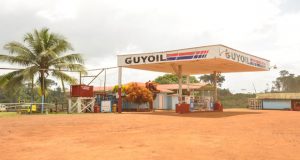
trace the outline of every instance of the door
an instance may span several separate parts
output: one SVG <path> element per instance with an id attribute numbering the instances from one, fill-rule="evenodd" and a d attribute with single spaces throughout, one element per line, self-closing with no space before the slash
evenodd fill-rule
<path id="1" fill-rule="evenodd" d="M 292 100 L 292 110 L 296 111 L 300 111 L 300 100 Z"/>
<path id="2" fill-rule="evenodd" d="M 263 109 L 291 109 L 291 100 L 263 100 Z"/>

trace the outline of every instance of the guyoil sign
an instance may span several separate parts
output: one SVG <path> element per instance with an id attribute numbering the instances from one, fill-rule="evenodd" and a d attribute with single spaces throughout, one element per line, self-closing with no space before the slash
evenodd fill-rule
<path id="1" fill-rule="evenodd" d="M 266 68 L 266 63 L 262 61 L 256 59 L 245 54 L 238 53 L 238 52 L 231 51 L 227 51 L 226 50 L 225 55 L 226 58 L 237 62 L 246 64 L 262 68 Z"/>
<path id="2" fill-rule="evenodd" d="M 135 56 L 125 58 L 125 63 L 129 65 L 132 64 L 136 64 L 147 63 L 160 62 L 165 61 L 167 60 L 163 57 L 165 56 L 161 54 L 159 55 L 155 55 Z"/>

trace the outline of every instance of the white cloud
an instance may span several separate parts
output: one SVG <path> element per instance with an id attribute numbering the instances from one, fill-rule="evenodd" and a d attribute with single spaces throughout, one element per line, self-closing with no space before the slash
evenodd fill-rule
<path id="1" fill-rule="evenodd" d="M 48 8 L 41 10 L 37 12 L 37 16 L 48 19 L 49 20 L 52 22 L 58 21 L 62 21 L 66 19 L 70 19 L 74 20 L 77 16 L 78 12 L 78 8 L 76 7 L 79 7 L 78 3 L 75 2 L 77 1 L 68 0 L 64 0 L 66 1 L 59 1 L 55 3 Z"/>
<path id="2" fill-rule="evenodd" d="M 278 65 L 278 70 L 261 73 L 242 73 L 226 74 L 226 82 L 223 87 L 231 88 L 238 93 L 242 89 L 253 90 L 253 82 L 259 92 L 266 88 L 266 83 L 270 83 L 278 74 L 279 70 L 286 69 L 300 75 L 299 53 L 300 47 L 299 35 L 300 19 L 299 7 L 295 7 L 299 3 L 294 0 L 229 0 L 225 1 L 217 0 L 162 0 L 143 1 L 139 0 L 91 0 L 87 1 L 79 0 L 42 0 L 4 0 L 0 8 L 0 14 L 3 23 L 0 27 L 0 45 L 3 46 L 8 40 L 21 40 L 23 34 L 37 28 L 47 26 L 53 31 L 66 35 L 78 53 L 84 53 L 87 68 L 98 68 L 116 66 L 116 54 L 150 52 L 221 43 L 240 50 L 262 57 L 270 59 L 272 64 Z M 124 81 L 146 81 L 162 74 L 127 69 L 124 73 Z M 111 71 L 111 82 L 116 82 L 117 71 Z"/>

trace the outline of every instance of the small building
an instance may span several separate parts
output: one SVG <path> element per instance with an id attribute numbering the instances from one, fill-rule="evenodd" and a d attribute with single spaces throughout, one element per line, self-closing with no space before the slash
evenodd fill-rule
<path id="1" fill-rule="evenodd" d="M 262 94 L 258 94 L 256 95 L 256 99 L 261 100 L 262 104 L 262 109 L 268 109 L 289 110 L 300 111 L 300 93 L 264 93 Z"/>
<path id="2" fill-rule="evenodd" d="M 176 104 L 179 104 L 178 95 L 179 88 L 178 84 L 158 84 L 156 88 L 160 91 L 157 93 L 156 97 L 153 102 L 153 107 L 154 109 L 163 110 L 175 110 Z M 182 90 L 185 96 L 191 94 L 190 95 L 196 98 L 204 95 L 203 99 L 211 99 L 212 94 L 208 93 L 204 93 L 206 92 L 200 89 L 207 85 L 205 84 L 207 83 L 190 83 L 189 85 L 185 84 L 182 85 Z M 123 110 L 130 111 L 135 111 L 138 107 L 140 110 L 144 110 L 149 108 L 149 104 L 147 103 L 139 105 L 137 104 L 131 103 L 124 101 L 122 106 Z M 94 93 L 95 95 L 99 94 L 103 94 L 104 90 L 108 94 L 113 94 L 113 86 L 107 86 L 106 85 L 105 90 L 103 86 L 101 87 L 94 87 Z M 145 86 L 145 83 L 139 82 L 134 82 L 136 83 L 140 86 Z M 196 93 L 198 95 L 197 96 L 192 94 Z M 200 101 L 200 97 L 196 100 Z M 201 90 L 201 94 L 200 95 L 199 90 Z M 206 91 L 207 92 L 212 92 L 210 91 Z M 186 97 L 184 96 L 183 96 L 184 99 Z"/>
<path id="3" fill-rule="evenodd" d="M 176 104 L 180 103 L 179 102 L 178 97 L 178 84 L 160 84 L 156 86 L 159 91 L 160 89 L 160 93 L 158 93 L 156 98 L 155 98 L 153 106 L 154 106 L 154 109 L 171 110 L 175 110 Z M 182 90 L 185 95 L 190 94 L 191 92 L 191 96 L 194 92 L 194 91 L 198 90 L 202 87 L 206 85 L 205 83 L 192 83 L 188 85 L 187 84 L 183 84 L 182 86 Z M 183 97 L 185 97 L 184 95 Z"/>

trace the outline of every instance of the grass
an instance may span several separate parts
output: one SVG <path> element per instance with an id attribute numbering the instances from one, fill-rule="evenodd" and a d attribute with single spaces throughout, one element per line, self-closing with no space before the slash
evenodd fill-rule
<path id="1" fill-rule="evenodd" d="M 13 117 L 19 115 L 15 112 L 0 112 L 0 118 L 5 117 Z"/>
<path id="2" fill-rule="evenodd" d="M 21 114 L 23 115 L 67 115 L 67 112 L 57 112 L 59 113 L 54 112 L 46 114 L 44 114 L 46 113 L 42 114 L 39 112 L 33 112 L 32 114 L 26 113 Z M 18 112 L 0 112 L 0 118 L 7 117 L 15 117 L 20 115 L 22 115 L 17 113 Z"/>

